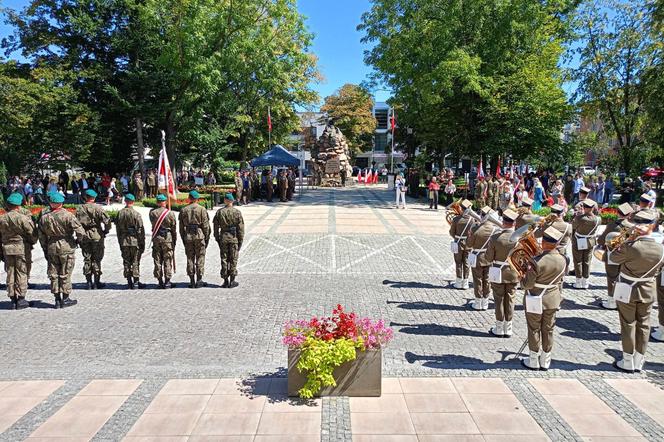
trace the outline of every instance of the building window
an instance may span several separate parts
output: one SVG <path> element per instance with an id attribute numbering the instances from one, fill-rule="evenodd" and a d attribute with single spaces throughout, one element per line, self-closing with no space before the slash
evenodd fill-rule
<path id="1" fill-rule="evenodd" d="M 385 108 L 386 109 L 375 109 L 374 114 L 377 121 L 377 129 L 381 129 L 385 130 L 388 129 L 388 117 L 389 109 Z"/>
<path id="2" fill-rule="evenodd" d="M 374 135 L 375 145 L 375 152 L 385 152 L 388 144 L 388 134 L 386 133 L 377 133 Z"/>

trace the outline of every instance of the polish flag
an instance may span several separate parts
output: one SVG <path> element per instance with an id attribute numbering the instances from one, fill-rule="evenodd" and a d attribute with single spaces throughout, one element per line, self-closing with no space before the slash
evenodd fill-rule
<path id="1" fill-rule="evenodd" d="M 267 119 L 268 129 L 271 134 L 273 127 L 273 125 L 272 127 L 271 112 L 270 107 L 268 107 L 268 115 Z"/>
<path id="2" fill-rule="evenodd" d="M 362 183 L 362 170 L 360 170 L 362 169 L 358 170 L 357 178 L 357 182 L 359 183 Z"/>
<path id="3" fill-rule="evenodd" d="M 482 160 L 480 158 L 480 161 L 478 167 L 477 178 L 485 178 L 485 174 L 484 173 Z"/>
<path id="4" fill-rule="evenodd" d="M 496 178 L 500 178 L 501 176 L 501 164 L 500 157 L 498 157 L 497 168 L 496 167 L 496 172 L 495 174 Z"/>
<path id="5" fill-rule="evenodd" d="M 161 130 L 162 138 L 162 147 L 159 158 L 158 165 L 158 188 L 166 190 L 166 192 L 169 197 L 169 204 L 171 198 L 177 200 L 177 190 L 167 155 L 165 143 L 165 132 Z"/>

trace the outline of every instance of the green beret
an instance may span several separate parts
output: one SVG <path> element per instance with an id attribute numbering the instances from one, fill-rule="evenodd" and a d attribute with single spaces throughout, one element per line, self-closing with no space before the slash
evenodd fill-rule
<path id="1" fill-rule="evenodd" d="M 98 194 L 94 190 L 90 189 L 87 189 L 85 193 L 86 196 L 92 198 L 97 198 Z"/>
<path id="2" fill-rule="evenodd" d="M 125 200 L 131 201 L 135 201 L 135 196 L 133 194 L 129 193 L 128 192 L 125 196 Z"/>
<path id="3" fill-rule="evenodd" d="M 167 197 L 166 196 L 162 194 L 158 194 L 156 197 L 156 199 L 158 202 L 162 202 L 167 201 Z"/>
<path id="4" fill-rule="evenodd" d="M 50 196 L 50 202 L 56 204 L 60 204 L 64 203 L 65 199 L 65 197 L 59 193 L 52 192 Z"/>
<path id="5" fill-rule="evenodd" d="M 224 199 L 231 201 L 234 201 L 235 199 L 232 193 L 226 193 L 224 197 Z"/>
<path id="6" fill-rule="evenodd" d="M 19 193 L 12 193 L 7 199 L 7 203 L 14 206 L 19 206 L 22 204 L 23 200 L 23 196 Z"/>
<path id="7" fill-rule="evenodd" d="M 193 190 L 189 192 L 189 197 L 192 199 L 200 199 L 200 194 L 195 190 Z"/>

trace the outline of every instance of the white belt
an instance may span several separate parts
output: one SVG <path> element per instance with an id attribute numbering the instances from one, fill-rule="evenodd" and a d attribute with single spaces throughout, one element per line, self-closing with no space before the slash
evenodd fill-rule
<path id="1" fill-rule="evenodd" d="M 558 284 L 552 284 L 546 285 L 537 283 L 533 286 L 536 288 L 542 289 L 543 291 L 547 291 L 551 289 L 559 287 L 558 286 Z"/>
<path id="2" fill-rule="evenodd" d="M 505 266 L 509 265 L 509 263 L 504 261 L 493 261 L 493 263 L 492 264 L 501 268 Z"/>
<path id="3" fill-rule="evenodd" d="M 594 238 L 595 236 L 595 234 L 586 235 L 582 235 L 576 232 L 575 231 L 575 236 L 578 238 Z"/>
<path id="4" fill-rule="evenodd" d="M 471 253 L 476 254 L 482 253 L 487 251 L 487 248 L 482 248 L 484 249 L 471 249 Z"/>
<path id="5" fill-rule="evenodd" d="M 459 240 L 463 239 L 467 239 L 467 236 L 454 236 L 454 238 Z"/>
<path id="6" fill-rule="evenodd" d="M 655 281 L 655 277 L 644 278 L 640 278 L 632 277 L 627 275 L 622 272 L 620 272 L 620 277 L 626 279 L 635 283 L 642 283 Z"/>

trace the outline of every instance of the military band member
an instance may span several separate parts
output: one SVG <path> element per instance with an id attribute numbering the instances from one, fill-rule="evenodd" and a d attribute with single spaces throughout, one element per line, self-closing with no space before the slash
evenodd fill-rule
<path id="1" fill-rule="evenodd" d="M 233 207 L 234 199 L 233 195 L 229 193 L 225 195 L 224 201 L 225 207 L 218 210 L 213 219 L 214 232 L 214 236 L 220 248 L 221 268 L 220 273 L 222 278 L 224 279 L 223 288 L 233 288 L 239 286 L 236 281 L 238 254 L 242 246 L 244 235 L 244 223 L 242 215 L 240 211 Z"/>
<path id="2" fill-rule="evenodd" d="M 102 273 L 101 266 L 101 262 L 104 256 L 104 239 L 111 229 L 111 222 L 109 217 L 103 209 L 94 202 L 98 194 L 93 189 L 89 189 L 84 192 L 85 203 L 77 208 L 76 213 L 76 217 L 84 229 L 85 233 L 80 244 L 84 261 L 83 272 L 85 276 L 88 290 L 95 288 L 100 289 L 105 285 L 99 281 Z"/>
<path id="3" fill-rule="evenodd" d="M 492 263 L 489 272 L 489 279 L 491 284 L 494 300 L 495 309 L 496 325 L 489 330 L 492 335 L 502 337 L 512 337 L 512 323 L 517 285 L 519 281 L 517 274 L 507 261 L 507 257 L 516 244 L 509 239 L 514 232 L 514 224 L 519 214 L 510 209 L 505 209 L 502 215 L 503 229 L 492 236 L 487 248 L 486 259 Z"/>
<path id="4" fill-rule="evenodd" d="M 611 254 L 611 259 L 620 266 L 620 272 L 614 288 L 614 297 L 617 302 L 620 319 L 623 358 L 613 364 L 619 369 L 628 372 L 640 371 L 643 369 L 650 331 L 650 323 L 651 309 L 657 295 L 657 288 L 656 277 L 664 263 L 664 246 L 652 234 L 656 221 L 656 215 L 650 211 L 643 210 L 636 213 L 633 220 L 635 225 L 634 232 L 637 236 L 634 240 L 626 242 Z"/>
<path id="5" fill-rule="evenodd" d="M 32 241 L 26 241 L 24 244 L 26 265 L 26 269 L 28 284 L 28 288 L 32 288 L 30 282 L 29 282 L 31 274 L 32 264 L 32 252 L 34 245 L 37 241 L 37 229 L 36 225 L 32 216 L 32 212 L 27 208 L 21 205 L 17 211 L 22 214 L 28 218 L 30 222 L 33 226 L 35 234 L 35 240 L 31 242 Z M 21 195 L 23 202 L 26 199 Z"/>
<path id="6" fill-rule="evenodd" d="M 28 287 L 28 275 L 26 253 L 28 243 L 31 247 L 37 241 L 35 226 L 31 219 L 21 213 L 20 208 L 24 197 L 18 193 L 13 193 L 7 199 L 7 212 L 0 216 L 0 255 L 5 263 L 7 291 L 12 304 L 12 308 L 17 310 L 29 307 L 29 303 L 25 299 Z"/>
<path id="7" fill-rule="evenodd" d="M 456 269 L 456 279 L 454 287 L 457 289 L 469 289 L 469 284 L 468 282 L 469 268 L 467 260 L 468 256 L 468 251 L 466 246 L 466 242 L 471 228 L 475 222 L 469 215 L 465 214 L 458 215 L 454 218 L 450 227 L 450 235 L 453 239 L 451 246 L 454 257 Z M 472 210 L 472 203 L 467 200 L 463 200 L 460 204 L 464 210 Z"/>
<path id="8" fill-rule="evenodd" d="M 543 223 L 542 227 L 535 232 L 535 235 L 538 239 L 542 237 L 542 232 L 548 228 L 553 227 L 560 231 L 563 235 L 558 245 L 559 250 L 564 256 L 566 253 L 567 247 L 571 239 L 573 230 L 571 225 L 563 220 L 564 212 L 564 207 L 556 204 L 551 207 L 551 214 L 558 216 L 554 221 L 547 221 Z"/>
<path id="9" fill-rule="evenodd" d="M 199 204 L 200 194 L 196 191 L 189 192 L 189 204 L 181 210 L 178 219 L 180 234 L 183 241 L 187 258 L 187 273 L 190 279 L 189 288 L 201 287 L 204 285 L 202 278 L 204 274 L 206 249 L 208 245 L 211 231 L 208 212 L 204 207 Z"/>
<path id="10" fill-rule="evenodd" d="M 75 216 L 63 208 L 64 196 L 58 193 L 51 193 L 50 198 L 50 204 L 51 210 L 42 216 L 39 223 L 39 239 L 42 246 L 47 252 L 48 274 L 51 284 L 51 291 L 55 298 L 55 309 L 63 308 L 75 305 L 78 301 L 70 299 L 72 287 L 71 278 L 75 262 L 75 249 L 77 244 L 85 236 L 85 231 Z"/>
<path id="11" fill-rule="evenodd" d="M 617 310 L 617 304 L 613 297 L 615 283 L 619 275 L 620 270 L 620 266 L 615 263 L 611 258 L 611 251 L 606 249 L 606 238 L 609 233 L 618 233 L 624 228 L 629 228 L 634 226 L 628 221 L 634 210 L 630 204 L 624 203 L 618 207 L 618 218 L 614 221 L 608 223 L 603 233 L 598 237 L 597 242 L 599 247 L 605 250 L 604 258 L 605 270 L 607 279 L 608 299 L 602 300 L 600 305 L 606 309 L 613 310 Z"/>
<path id="12" fill-rule="evenodd" d="M 572 254 L 574 263 L 576 280 L 574 287 L 578 289 L 585 289 L 589 288 L 589 284 L 590 268 L 592 260 L 592 251 L 596 243 L 596 235 L 602 219 L 594 214 L 596 203 L 589 199 L 585 199 L 581 202 L 583 209 L 583 213 L 577 213 L 574 218 L 572 225 L 574 234 L 572 240 Z"/>
<path id="13" fill-rule="evenodd" d="M 660 342 L 664 342 L 664 271 L 663 269 L 657 277 L 657 293 L 658 315 L 658 325 L 652 332 L 650 336 L 654 341 Z"/>
<path id="14" fill-rule="evenodd" d="M 656 198 L 651 195 L 647 193 L 644 193 L 640 196 L 639 201 L 639 210 L 650 210 L 654 212 L 656 212 L 655 206 L 656 202 Z"/>
<path id="15" fill-rule="evenodd" d="M 562 233 L 556 229 L 551 227 L 543 232 L 542 241 L 543 253 L 534 258 L 535 264 L 528 269 L 521 281 L 521 285 L 526 291 L 524 298 L 528 335 L 529 357 L 522 360 L 522 364 L 527 368 L 535 370 L 548 370 L 551 362 L 551 354 L 554 342 L 554 331 L 556 315 L 562 301 L 561 290 L 561 281 L 566 273 L 569 260 L 558 251 L 558 243 L 562 237 Z"/>
<path id="16" fill-rule="evenodd" d="M 532 224 L 538 220 L 538 217 L 532 213 L 532 205 L 534 201 L 525 195 L 522 200 L 522 207 L 518 209 L 519 215 L 515 223 L 516 230 L 526 225 Z"/>
<path id="17" fill-rule="evenodd" d="M 172 275 L 174 268 L 174 252 L 177 240 L 177 225 L 175 215 L 166 207 L 167 201 L 167 196 L 160 194 L 156 196 L 158 207 L 151 210 L 149 216 L 152 228 L 152 254 L 154 265 L 153 275 L 158 281 L 159 288 L 171 288 L 175 286 L 171 281 Z"/>
<path id="18" fill-rule="evenodd" d="M 494 223 L 486 221 L 486 218 L 494 212 L 490 207 L 486 206 L 480 210 L 485 219 L 485 221 L 476 226 L 471 229 L 465 246 L 468 250 L 468 263 L 471 269 L 473 278 L 473 286 L 475 299 L 471 305 L 472 310 L 488 310 L 490 289 L 488 274 L 492 262 L 486 258 L 486 253 L 487 247 L 494 233 L 499 229 Z"/>
<path id="19" fill-rule="evenodd" d="M 135 197 L 132 193 L 125 194 L 125 208 L 121 209 L 118 215 L 116 223 L 117 234 L 123 260 L 124 276 L 127 280 L 130 289 L 139 288 L 143 288 L 143 284 L 140 281 L 140 261 L 145 249 L 145 231 L 141 215 L 133 208 Z"/>
<path id="20" fill-rule="evenodd" d="M 574 210 L 575 214 L 584 212 L 584 207 L 583 202 L 587 199 L 590 192 L 590 188 L 584 186 L 580 188 L 577 202 L 574 206 Z"/>

